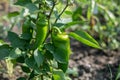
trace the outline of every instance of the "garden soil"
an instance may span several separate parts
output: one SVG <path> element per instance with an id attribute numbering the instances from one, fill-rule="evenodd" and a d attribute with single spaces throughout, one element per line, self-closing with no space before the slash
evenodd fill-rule
<path id="1" fill-rule="evenodd" d="M 78 76 L 75 76 L 71 75 L 69 76 L 73 79 L 71 80 L 115 80 L 116 77 L 118 72 L 118 68 L 120 63 L 120 51 L 118 50 L 100 50 L 92 48 L 89 47 L 79 43 L 80 42 L 74 41 L 73 40 L 71 44 L 72 48 L 73 53 L 74 52 L 71 56 L 71 59 L 69 63 L 69 67 L 72 69 L 76 67 L 78 71 Z M 119 78 L 118 80 L 120 80 Z"/>

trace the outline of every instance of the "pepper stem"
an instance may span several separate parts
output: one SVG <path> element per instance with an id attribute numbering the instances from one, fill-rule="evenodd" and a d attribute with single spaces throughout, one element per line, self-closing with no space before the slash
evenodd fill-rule
<path id="1" fill-rule="evenodd" d="M 58 27 L 53 27 L 53 30 L 58 33 L 61 34 L 62 33 Z"/>

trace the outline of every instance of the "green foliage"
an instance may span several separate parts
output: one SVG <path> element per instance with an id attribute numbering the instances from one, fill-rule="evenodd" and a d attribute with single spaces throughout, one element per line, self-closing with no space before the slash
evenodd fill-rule
<path id="1" fill-rule="evenodd" d="M 108 0 L 110 1 L 106 0 L 102 1 L 103 0 L 92 0 L 86 1 L 88 0 L 79 1 L 81 0 L 76 0 L 75 3 L 76 5 L 77 3 L 77 6 L 73 13 L 72 14 L 73 17 L 72 18 L 73 21 L 89 21 L 85 24 L 78 24 L 76 27 L 77 30 L 85 30 L 92 35 L 96 37 L 101 44 L 100 45 L 105 49 L 109 49 L 113 50 L 115 49 L 119 49 L 120 45 L 120 39 L 118 39 L 120 30 L 120 24 L 119 26 L 120 18 L 119 20 L 120 15 L 119 13 L 120 11 L 119 6 L 120 8 L 120 4 L 117 2 L 120 2 L 119 0 Z"/>
<path id="2" fill-rule="evenodd" d="M 10 53 L 9 53 L 11 49 L 9 46 L 10 45 L 4 45 L 0 46 L 0 60 L 4 59 L 8 57 Z"/>

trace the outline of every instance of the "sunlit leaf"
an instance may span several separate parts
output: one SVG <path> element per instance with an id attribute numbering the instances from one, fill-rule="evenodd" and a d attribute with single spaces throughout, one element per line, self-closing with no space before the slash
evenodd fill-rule
<path id="1" fill-rule="evenodd" d="M 14 12 L 8 13 L 8 16 L 9 18 L 18 16 L 20 13 L 16 11 Z"/>
<path id="2" fill-rule="evenodd" d="M 65 14 L 70 15 L 74 14 L 70 11 L 65 11 Z"/>
<path id="3" fill-rule="evenodd" d="M 100 47 L 97 41 L 93 38 L 87 33 L 83 31 L 75 31 L 77 32 L 72 32 L 71 31 L 70 36 L 84 44 L 85 44 L 92 47 L 100 49 Z"/>

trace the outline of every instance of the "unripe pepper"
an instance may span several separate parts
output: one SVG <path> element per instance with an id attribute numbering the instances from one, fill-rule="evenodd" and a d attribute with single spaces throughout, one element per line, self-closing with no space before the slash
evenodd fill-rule
<path id="1" fill-rule="evenodd" d="M 46 37 L 48 29 L 48 25 L 46 21 L 43 19 L 38 19 L 38 21 L 36 23 L 36 33 L 35 40 L 34 49 L 35 49 L 41 45 L 44 41 Z"/>
<path id="2" fill-rule="evenodd" d="M 22 33 L 30 33 L 30 20 L 27 20 L 23 23 L 22 28 Z"/>
<path id="3" fill-rule="evenodd" d="M 52 41 L 55 49 L 54 50 L 54 55 L 58 63 L 58 68 L 59 68 L 63 70 L 65 72 L 68 66 L 68 62 L 70 53 L 71 53 L 70 44 L 69 36 L 65 33 L 63 33 L 57 28 L 54 29 L 57 31 L 53 31 L 52 34 Z"/>
<path id="4" fill-rule="evenodd" d="M 32 37 L 33 29 L 31 26 L 31 22 L 28 18 L 27 21 L 26 19 L 22 26 L 22 33 L 21 37 L 26 40 L 29 41 L 30 41 Z"/>

